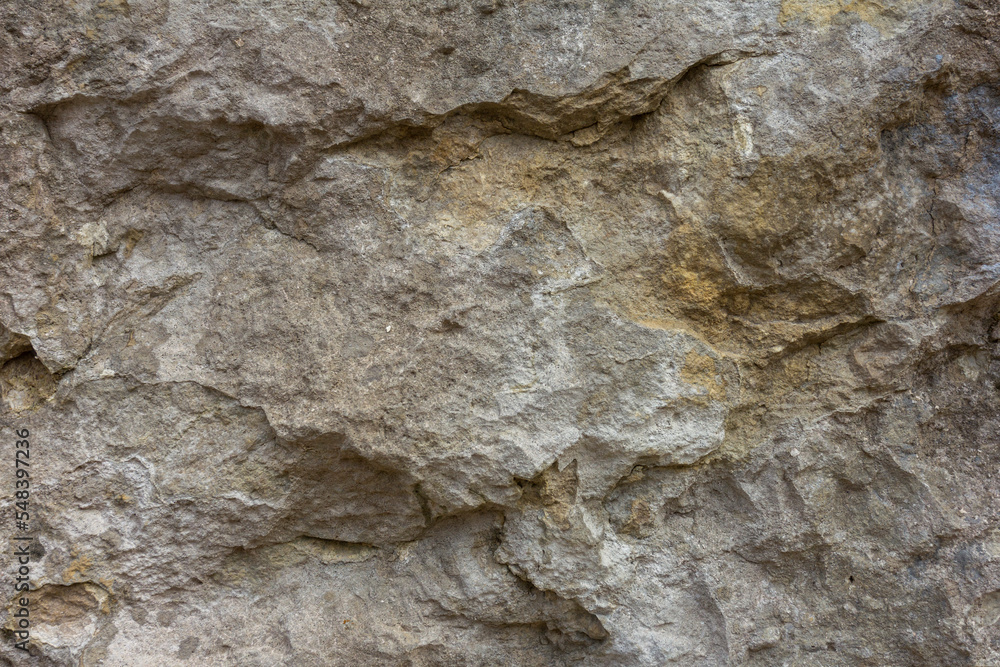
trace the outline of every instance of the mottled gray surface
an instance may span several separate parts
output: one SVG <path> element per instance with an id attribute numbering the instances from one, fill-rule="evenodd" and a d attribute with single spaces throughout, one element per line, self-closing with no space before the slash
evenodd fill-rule
<path id="1" fill-rule="evenodd" d="M 1000 665 L 1000 25 L 997 0 L 430 0 L 100 0 L 0 0 L 0 420 L 6 475 L 12 477 L 13 428 L 31 429 L 35 549 L 32 657 L 12 649 L 9 590 L 0 664 L 137 666 L 488 665 Z M 10 496 L 0 531 L 12 535 Z"/>

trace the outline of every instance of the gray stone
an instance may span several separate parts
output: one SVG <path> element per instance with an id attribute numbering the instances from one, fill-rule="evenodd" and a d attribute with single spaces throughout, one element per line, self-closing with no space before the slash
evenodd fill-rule
<path id="1" fill-rule="evenodd" d="M 44 665 L 990 665 L 1000 661 L 1000 269 L 1000 9 L 995 2 L 787 0 L 752 1 L 341 0 L 310 3 L 123 0 L 72 3 L 0 0 L 0 420 L 12 489 L 15 429 L 31 430 L 32 656 L 13 648 L 14 599 L 0 612 L 2 662 Z M 19 532 L 5 519 L 6 545 Z"/>

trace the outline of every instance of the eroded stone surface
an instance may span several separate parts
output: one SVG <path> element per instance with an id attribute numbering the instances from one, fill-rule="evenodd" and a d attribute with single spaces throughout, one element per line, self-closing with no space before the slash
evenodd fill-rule
<path id="1" fill-rule="evenodd" d="M 495 0 L 287 2 L 5 2 L 0 40 L 0 277 L 0 416 L 11 447 L 14 427 L 31 429 L 35 568 L 33 656 L 14 651 L 7 633 L 0 655 L 16 664 L 207 665 L 990 665 L 1000 660 L 1000 545 L 996 479 L 1000 392 L 1000 26 L 996 3 L 911 0 L 881 3 L 818 0 L 596 3 Z"/>

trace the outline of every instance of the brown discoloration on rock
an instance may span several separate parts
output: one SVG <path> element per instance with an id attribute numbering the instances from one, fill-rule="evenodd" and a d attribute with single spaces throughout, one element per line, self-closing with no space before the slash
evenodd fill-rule
<path id="1" fill-rule="evenodd" d="M 9 409 L 15 413 L 36 410 L 55 393 L 58 382 L 33 353 L 27 352 L 8 361 L 0 368 L 0 396 Z"/>

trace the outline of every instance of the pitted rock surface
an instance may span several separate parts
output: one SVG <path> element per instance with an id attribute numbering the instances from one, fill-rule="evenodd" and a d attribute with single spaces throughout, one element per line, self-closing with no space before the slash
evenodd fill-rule
<path id="1" fill-rule="evenodd" d="M 15 429 L 31 430 L 32 634 L 30 656 L 13 647 L 13 588 L 5 598 L 0 663 L 18 665 L 636 665 L 1000 665 L 1000 123 L 1000 6 L 993 0 L 559 0 L 233 0 L 0 0 L 0 424 L 11 477 Z M 3 544 L 13 545 L 13 495 L 4 498 Z"/>

